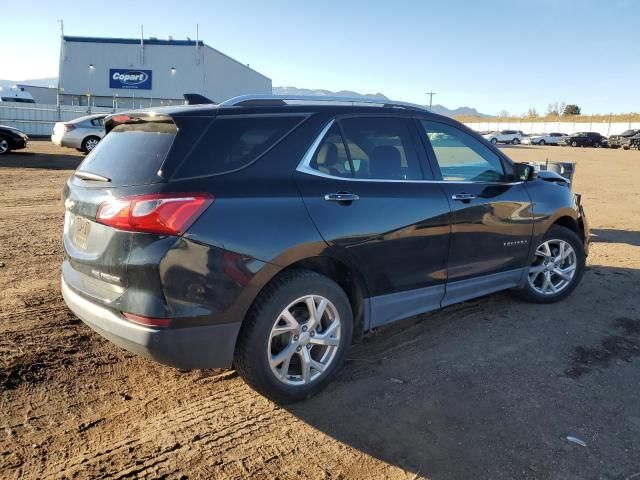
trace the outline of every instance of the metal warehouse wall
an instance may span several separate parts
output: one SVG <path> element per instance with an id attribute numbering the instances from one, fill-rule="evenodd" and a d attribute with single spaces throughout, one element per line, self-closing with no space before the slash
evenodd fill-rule
<path id="1" fill-rule="evenodd" d="M 200 93 L 217 102 L 239 95 L 252 93 L 271 94 L 272 84 L 270 79 L 214 49 L 205 45 L 196 50 L 195 42 L 175 41 L 163 41 L 159 44 L 154 44 L 152 40 L 147 40 L 144 46 L 144 63 L 142 63 L 140 43 L 118 43 L 116 38 L 113 42 L 81 41 L 72 40 L 73 37 L 66 37 L 63 41 L 59 75 L 59 83 L 63 96 L 72 95 L 82 96 L 89 92 L 94 96 L 111 98 L 116 94 L 121 97 L 180 99 L 184 93 Z M 109 84 L 110 69 L 145 70 L 152 70 L 152 90 L 110 89 Z"/>

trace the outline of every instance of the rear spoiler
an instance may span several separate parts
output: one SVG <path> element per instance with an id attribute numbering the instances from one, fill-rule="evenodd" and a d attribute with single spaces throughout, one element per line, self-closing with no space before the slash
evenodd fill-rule
<path id="1" fill-rule="evenodd" d="M 192 105 L 213 104 L 217 103 L 204 96 L 196 93 L 184 93 L 183 96 L 185 100 L 185 105 Z"/>

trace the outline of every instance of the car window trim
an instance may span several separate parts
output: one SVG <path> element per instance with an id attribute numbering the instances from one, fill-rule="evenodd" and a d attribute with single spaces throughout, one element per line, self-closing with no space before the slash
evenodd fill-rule
<path id="1" fill-rule="evenodd" d="M 296 167 L 296 171 L 305 174 L 336 180 L 348 182 L 364 182 L 387 183 L 414 183 L 437 184 L 449 184 L 453 183 L 468 184 L 503 185 L 515 185 L 523 183 L 523 181 L 509 182 L 491 182 L 465 181 L 453 182 L 434 178 L 433 180 L 429 179 L 416 180 L 400 179 L 372 179 L 349 177 L 341 177 L 328 174 L 312 168 L 310 164 L 317 151 L 321 145 L 329 131 L 338 118 L 331 118 L 311 144 Z M 348 115 L 351 117 L 356 117 L 361 115 Z M 367 116 L 379 116 L 377 115 L 364 115 Z M 379 115 L 382 116 L 394 116 L 392 115 Z"/>

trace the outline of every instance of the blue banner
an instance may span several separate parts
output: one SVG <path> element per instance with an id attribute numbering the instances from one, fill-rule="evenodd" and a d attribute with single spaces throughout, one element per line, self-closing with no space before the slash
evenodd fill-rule
<path id="1" fill-rule="evenodd" d="M 117 69 L 113 68 L 109 70 L 109 87 L 112 89 L 137 89 L 150 90 L 152 87 L 152 70 L 124 69 Z"/>

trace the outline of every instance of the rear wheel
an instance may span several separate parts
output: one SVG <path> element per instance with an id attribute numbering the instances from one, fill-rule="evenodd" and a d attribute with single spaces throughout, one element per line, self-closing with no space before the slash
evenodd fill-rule
<path id="1" fill-rule="evenodd" d="M 536 248 L 534 260 L 528 271 L 526 284 L 521 289 L 516 291 L 518 295 L 526 300 L 538 303 L 552 303 L 566 298 L 577 286 L 583 274 L 585 265 L 585 254 L 582 242 L 575 232 L 558 225 L 553 225 L 548 231 L 540 244 Z"/>
<path id="2" fill-rule="evenodd" d="M 280 276 L 262 292 L 246 318 L 239 336 L 234 358 L 234 365 L 240 375 L 257 391 L 278 402 L 284 403 L 306 399 L 326 386 L 344 361 L 345 354 L 351 342 L 353 326 L 352 311 L 347 295 L 337 284 L 328 278 L 310 271 L 293 270 Z"/>
<path id="3" fill-rule="evenodd" d="M 514 145 L 516 145 L 520 144 L 520 140 L 518 138 L 514 138 L 511 143 Z"/>
<path id="4" fill-rule="evenodd" d="M 10 152 L 10 148 L 9 143 L 7 139 L 1 136 L 0 137 L 0 155 L 6 154 Z"/>
<path id="5" fill-rule="evenodd" d="M 90 153 L 98 144 L 100 140 L 100 138 L 95 136 L 89 136 L 84 139 L 82 143 L 82 150 L 86 153 Z"/>
<path id="6" fill-rule="evenodd" d="M 573 147 L 577 147 L 578 145 L 578 144 L 575 140 L 571 142 L 571 146 Z"/>

